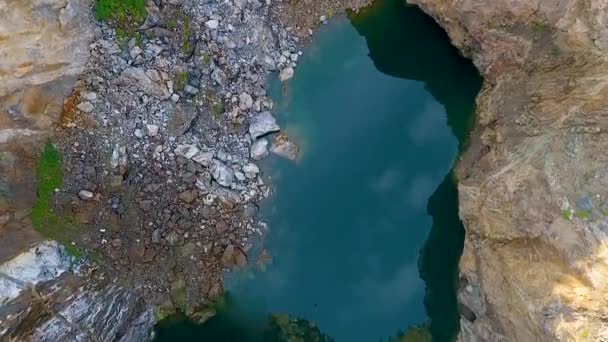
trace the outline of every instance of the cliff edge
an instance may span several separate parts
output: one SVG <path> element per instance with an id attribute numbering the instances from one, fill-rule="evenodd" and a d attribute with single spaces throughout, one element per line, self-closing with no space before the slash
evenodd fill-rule
<path id="1" fill-rule="evenodd" d="M 604 151 L 607 143 L 608 69 L 606 54 L 608 46 L 608 0 L 408 0 L 431 15 L 445 28 L 454 44 L 473 61 L 486 80 L 477 100 L 477 122 L 468 148 L 457 167 L 460 208 L 460 216 L 466 228 L 465 249 L 460 263 L 461 287 L 458 295 L 462 308 L 460 341 L 595 341 L 607 338 L 608 298 L 608 176 L 605 171 L 608 159 Z"/>

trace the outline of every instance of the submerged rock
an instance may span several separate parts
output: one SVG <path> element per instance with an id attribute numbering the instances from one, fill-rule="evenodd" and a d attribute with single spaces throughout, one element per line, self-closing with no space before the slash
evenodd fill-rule
<path id="1" fill-rule="evenodd" d="M 272 147 L 271 145 L 270 152 L 271 152 L 282 157 L 292 160 L 297 160 L 299 154 L 300 148 L 296 144 L 289 140 L 288 136 L 284 132 L 274 137 Z"/>

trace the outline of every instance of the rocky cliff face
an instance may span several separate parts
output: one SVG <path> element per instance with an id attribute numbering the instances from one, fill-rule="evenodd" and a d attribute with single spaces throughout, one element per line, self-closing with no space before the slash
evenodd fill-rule
<path id="1" fill-rule="evenodd" d="M 0 340 L 33 341 L 148 341 L 155 320 L 153 312 L 145 304 L 141 298 L 130 291 L 115 285 L 104 285 L 89 281 L 85 282 L 69 271 L 73 266 L 70 258 L 62 247 L 55 242 L 43 242 L 10 260 L 0 266 Z"/>
<path id="2" fill-rule="evenodd" d="M 605 147 L 608 142 L 608 65 L 606 55 L 608 47 L 608 0 L 410 0 L 435 18 L 446 29 L 454 44 L 472 59 L 485 78 L 485 84 L 477 100 L 477 123 L 468 149 L 457 167 L 461 216 L 466 228 L 465 250 L 461 260 L 461 287 L 459 298 L 463 306 L 460 341 L 551 341 L 555 340 L 596 341 L 608 338 L 608 247 L 608 179 Z"/>

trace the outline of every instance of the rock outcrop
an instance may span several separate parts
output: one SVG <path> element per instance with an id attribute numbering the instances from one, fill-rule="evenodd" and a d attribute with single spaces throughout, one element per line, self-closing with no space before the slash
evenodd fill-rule
<path id="1" fill-rule="evenodd" d="M 42 242 L 0 266 L 0 340 L 25 341 L 149 341 L 151 330 L 155 320 L 153 311 L 145 305 L 143 299 L 134 293 L 114 284 L 102 284 L 92 280 L 84 280 L 69 271 L 74 266 L 63 247 L 54 242 Z"/>
<path id="2" fill-rule="evenodd" d="M 0 144 L 37 135 L 49 129 L 61 113 L 64 98 L 70 94 L 75 79 L 83 70 L 89 54 L 88 43 L 92 36 L 89 18 L 89 1 L 59 0 L 39 0 L 27 1 L 10 0 L 0 3 L 0 79 Z"/>
<path id="3" fill-rule="evenodd" d="M 608 244 L 608 175 L 605 171 L 608 157 L 604 151 L 608 143 L 608 54 L 608 2 L 601 0 L 409 0 L 431 15 L 445 28 L 454 44 L 473 61 L 485 78 L 485 84 L 477 100 L 477 122 L 468 148 L 457 166 L 459 187 L 460 215 L 466 228 L 465 248 L 461 261 L 461 287 L 459 294 L 463 315 L 459 340 L 464 341 L 598 341 L 608 338 Z"/>

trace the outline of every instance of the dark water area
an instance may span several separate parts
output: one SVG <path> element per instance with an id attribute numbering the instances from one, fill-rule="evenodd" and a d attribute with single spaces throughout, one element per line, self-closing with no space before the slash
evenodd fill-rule
<path id="1" fill-rule="evenodd" d="M 377 0 L 373 6 L 359 13 L 334 18 L 317 32 L 301 58 L 295 76 L 287 85 L 271 79 L 269 92 L 275 103 L 276 116 L 283 129 L 302 146 L 302 157 L 297 163 L 270 156 L 263 167 L 275 191 L 260 212 L 271 229 L 260 244 L 272 254 L 273 260 L 263 271 L 256 267 L 226 274 L 226 287 L 230 294 L 230 302 L 206 324 L 196 325 L 179 318 L 157 325 L 157 341 L 275 341 L 286 340 L 269 318 L 270 313 L 286 313 L 306 321 L 289 322 L 306 330 L 316 330 L 305 341 L 323 341 L 320 331 L 338 341 L 383 341 L 413 326 L 428 326 L 434 341 L 453 341 L 457 333 L 459 316 L 456 295 L 458 264 L 463 245 L 464 229 L 458 217 L 457 190 L 450 170 L 466 140 L 473 119 L 474 101 L 482 81 L 471 63 L 460 56 L 440 27 L 421 11 L 398 0 Z"/>

